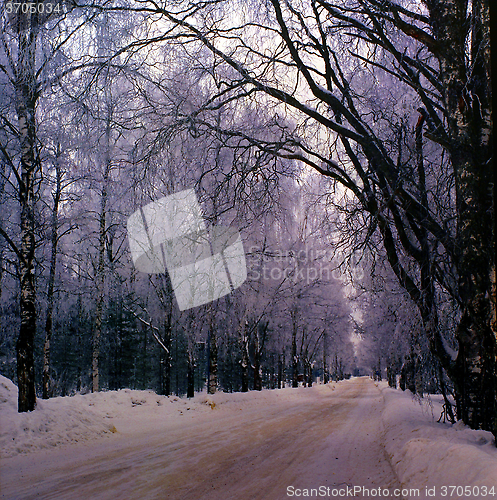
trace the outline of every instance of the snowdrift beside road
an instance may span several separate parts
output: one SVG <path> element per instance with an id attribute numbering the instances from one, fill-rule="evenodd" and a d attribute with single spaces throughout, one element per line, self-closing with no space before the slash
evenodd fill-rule
<path id="1" fill-rule="evenodd" d="M 436 487 L 436 498 L 446 497 L 493 498 L 497 497 L 497 451 L 492 434 L 485 431 L 471 430 L 460 421 L 453 425 L 436 422 L 441 412 L 441 404 L 427 399 L 415 401 L 411 393 L 392 389 L 382 382 L 379 386 L 385 399 L 385 408 L 383 414 L 383 421 L 385 436 L 385 448 L 393 468 L 403 486 L 422 489 L 420 498 L 431 498 L 423 495 L 425 487 Z M 461 488 L 450 496 L 450 488 L 444 496 L 442 486 L 468 486 L 472 488 L 461 495 Z M 494 494 L 484 495 L 481 489 L 479 495 L 474 494 L 484 485 L 489 491 L 493 487 Z"/>
<path id="2" fill-rule="evenodd" d="M 18 389 L 8 378 L 0 376 L 0 450 L 3 458 L 44 448 L 49 448 L 65 443 L 72 443 L 85 441 L 100 436 L 112 433 L 114 429 L 113 425 L 107 422 L 105 413 L 92 409 L 90 400 L 84 404 L 77 404 L 78 397 L 80 403 L 84 403 L 81 395 L 74 398 L 55 398 L 46 401 L 38 399 L 36 410 L 32 412 L 18 413 L 17 408 Z"/>
<path id="3" fill-rule="evenodd" d="M 4 458 L 70 443 L 79 443 L 109 436 L 124 429 L 130 433 L 145 430 L 167 420 L 170 424 L 175 418 L 185 415 L 191 410 L 197 412 L 208 411 L 216 406 L 215 400 L 219 402 L 218 395 L 211 396 L 199 395 L 192 401 L 172 396 L 168 397 L 158 395 L 152 391 L 123 389 L 116 391 L 107 391 L 63 397 L 55 397 L 48 400 L 38 399 L 35 412 L 17 413 L 18 390 L 11 380 L 0 375 L 0 454 Z"/>
<path id="4" fill-rule="evenodd" d="M 56 397 L 48 400 L 38 399 L 35 412 L 17 413 L 17 387 L 8 379 L 0 375 L 0 456 L 4 458 L 70 443 L 79 443 L 95 439 L 107 437 L 114 433 L 134 434 L 159 429 L 166 423 L 170 425 L 180 425 L 185 417 L 194 417 L 206 418 L 205 414 L 211 415 L 213 409 L 217 412 L 239 412 L 245 408 L 266 407 L 282 399 L 302 402 L 302 394 L 311 400 L 315 390 L 323 390 L 323 386 L 317 386 L 312 390 L 301 387 L 297 391 L 299 395 L 283 390 L 241 393 L 217 393 L 211 396 L 201 392 L 191 399 L 161 396 L 151 391 L 123 389 L 116 391 L 107 391 L 63 397 Z"/>

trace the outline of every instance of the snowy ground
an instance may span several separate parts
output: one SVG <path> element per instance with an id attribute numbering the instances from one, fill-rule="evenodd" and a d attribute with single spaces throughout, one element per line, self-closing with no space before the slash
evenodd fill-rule
<path id="1" fill-rule="evenodd" d="M 409 395 L 363 378 L 306 388 L 230 394 L 198 395 L 192 400 L 158 396 L 152 392 L 126 390 L 39 401 L 36 412 L 21 415 L 16 412 L 17 390 L 10 381 L 0 376 L 0 497 L 6 499 L 100 499 L 277 500 L 291 497 L 392 498 L 497 498 L 497 453 L 489 433 L 470 430 L 460 425 L 439 424 L 440 405 L 438 400 L 417 402 Z"/>

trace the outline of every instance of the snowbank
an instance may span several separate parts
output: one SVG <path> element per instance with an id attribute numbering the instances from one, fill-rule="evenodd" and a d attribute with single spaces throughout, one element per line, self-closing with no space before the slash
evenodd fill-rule
<path id="1" fill-rule="evenodd" d="M 145 432 L 159 428 L 165 425 L 182 425 L 184 418 L 210 415 L 214 416 L 213 411 L 217 414 L 252 410 L 270 405 L 281 399 L 290 404 L 293 400 L 301 402 L 303 395 L 311 399 L 314 391 L 321 390 L 323 386 L 317 386 L 310 392 L 304 388 L 242 393 L 218 393 L 211 395 L 202 392 L 191 399 L 161 396 L 151 391 L 143 391 L 126 389 L 63 397 L 57 397 L 47 400 L 37 399 L 37 406 L 34 412 L 17 413 L 17 387 L 7 378 L 0 376 L 0 450 L 3 458 L 69 443 L 83 442 L 92 439 L 106 438 L 114 433 L 128 433 Z"/>
<path id="2" fill-rule="evenodd" d="M 17 400 L 18 394 L 17 387 L 7 378 L 0 376 L 0 447 L 2 457 L 7 457 L 40 449 L 53 447 L 63 443 L 86 441 L 91 438 L 108 435 L 115 431 L 113 425 L 107 422 L 104 414 L 91 408 L 91 403 L 73 405 L 68 402 L 69 398 L 54 398 L 50 400 L 37 400 L 37 408 L 34 412 L 17 413 Z M 75 396 L 80 398 L 80 402 L 84 403 L 81 396 Z"/>
<path id="3" fill-rule="evenodd" d="M 385 408 L 383 414 L 383 422 L 385 437 L 385 448 L 389 459 L 403 487 L 422 489 L 420 498 L 434 498 L 425 494 L 425 487 L 431 488 L 436 487 L 436 499 L 445 496 L 466 496 L 456 492 L 450 495 L 450 490 L 444 496 L 442 486 L 465 486 L 494 488 L 495 493 L 492 497 L 497 496 L 497 450 L 494 446 L 494 440 L 491 432 L 472 430 L 460 422 L 453 425 L 436 422 L 441 414 L 441 403 L 439 398 L 416 401 L 410 393 L 391 389 L 384 384 L 378 384 L 385 401 Z M 469 496 L 473 498 L 480 498 L 473 494 L 479 490 L 475 488 Z"/>

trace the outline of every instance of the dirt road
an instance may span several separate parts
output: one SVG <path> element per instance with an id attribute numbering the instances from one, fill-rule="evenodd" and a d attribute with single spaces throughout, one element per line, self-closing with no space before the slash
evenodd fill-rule
<path id="1" fill-rule="evenodd" d="M 337 385 L 335 389 L 328 385 L 313 392 L 313 398 L 304 397 L 268 406 L 221 411 L 170 426 L 166 423 L 154 432 L 122 432 L 110 439 L 2 460 L 0 464 L 1 499 L 70 499 L 85 500 L 107 499 L 264 500 L 277 500 L 305 495 L 304 487 L 315 496 L 324 492 L 332 499 L 333 489 L 359 487 L 396 489 L 399 485 L 387 459 L 382 444 L 381 410 L 383 402 L 379 391 L 370 379 L 359 378 Z"/>

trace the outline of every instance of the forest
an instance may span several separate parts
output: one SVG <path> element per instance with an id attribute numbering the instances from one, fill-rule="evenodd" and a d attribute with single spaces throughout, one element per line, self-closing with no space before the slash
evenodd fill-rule
<path id="1" fill-rule="evenodd" d="M 495 208 L 490 43 L 490 0 L 171 0 L 37 0 L 33 2 L 3 0 L 0 55 L 0 373 L 19 385 L 18 412 L 35 411 L 37 398 L 129 388 L 190 397 L 201 390 L 233 392 L 304 386 L 368 374 L 417 394 L 443 393 L 446 418 L 497 434 L 497 334 Z M 193 188 L 207 227 L 229 226 L 240 233 L 248 271 L 246 281 L 230 293 L 198 307 L 180 310 L 170 272 L 142 273 L 132 262 L 127 219 L 151 202 Z"/>

